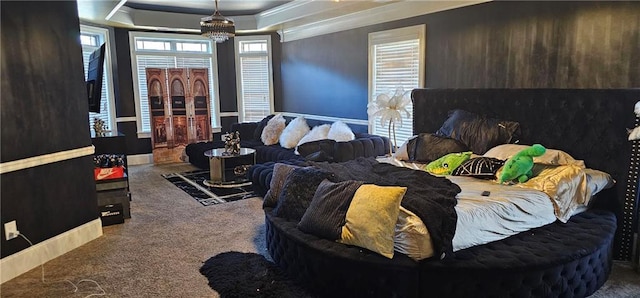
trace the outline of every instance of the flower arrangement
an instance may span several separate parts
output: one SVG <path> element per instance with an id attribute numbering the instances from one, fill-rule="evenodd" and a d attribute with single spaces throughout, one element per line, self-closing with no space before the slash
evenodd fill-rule
<path id="1" fill-rule="evenodd" d="M 367 112 L 370 118 L 380 117 L 379 123 L 383 129 L 388 122 L 389 138 L 393 138 L 393 142 L 390 146 L 397 146 L 395 127 L 397 122 L 401 128 L 402 126 L 402 112 L 404 112 L 408 118 L 411 116 L 407 110 L 407 106 L 411 103 L 410 91 L 405 91 L 403 87 L 397 87 L 393 95 L 390 96 L 384 93 L 377 96 L 375 101 L 368 104 L 367 108 Z M 390 155 L 394 150 L 390 147 Z"/>
<path id="2" fill-rule="evenodd" d="M 107 127 L 102 119 L 95 117 L 94 120 L 93 128 L 96 136 L 104 136 L 105 133 L 108 128 Z"/>
<path id="3" fill-rule="evenodd" d="M 237 130 L 236 132 L 228 133 L 225 136 L 225 152 L 223 152 L 227 155 L 238 155 L 240 151 L 241 146 L 240 141 L 240 134 Z"/>

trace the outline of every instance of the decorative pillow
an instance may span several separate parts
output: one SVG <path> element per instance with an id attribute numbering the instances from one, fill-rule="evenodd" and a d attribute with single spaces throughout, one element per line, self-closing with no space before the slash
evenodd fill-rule
<path id="1" fill-rule="evenodd" d="M 501 144 L 505 144 L 517 139 L 519 132 L 519 123 L 516 122 L 490 118 L 466 111 L 457 109 L 449 112 L 449 117 L 435 134 L 439 136 L 449 137 L 460 141 L 468 147 L 473 153 L 481 155 L 491 148 Z"/>
<path id="2" fill-rule="evenodd" d="M 257 123 L 257 125 L 254 132 L 253 139 L 256 140 L 260 140 L 261 138 L 262 132 L 264 128 L 267 124 L 269 120 L 273 118 L 276 115 L 272 114 L 267 116 Z"/>
<path id="3" fill-rule="evenodd" d="M 346 214 L 346 223 L 343 227 L 339 242 L 365 248 L 378 253 L 390 259 L 393 257 L 394 245 L 393 241 L 394 237 L 395 225 L 398 218 L 400 203 L 407 189 L 406 187 L 390 186 L 380 186 L 369 184 L 364 184 L 356 191 Z"/>
<path id="4" fill-rule="evenodd" d="M 453 171 L 451 175 L 458 176 L 468 176 L 485 179 L 495 179 L 497 171 L 504 165 L 505 161 L 499 159 L 487 157 L 479 157 L 475 158 L 472 158 L 464 162 Z"/>
<path id="5" fill-rule="evenodd" d="M 320 154 L 325 157 L 331 160 L 333 159 L 335 145 L 336 141 L 328 139 L 323 139 L 302 144 L 297 147 L 297 150 L 300 156 L 302 156 L 306 158 L 310 155 L 315 153 Z"/>
<path id="6" fill-rule="evenodd" d="M 334 157 L 328 154 L 324 151 L 318 151 L 305 156 L 305 159 L 310 161 L 321 162 L 330 162 L 334 160 Z"/>
<path id="7" fill-rule="evenodd" d="M 282 191 L 285 182 L 290 173 L 295 169 L 300 167 L 281 163 L 276 163 L 273 170 L 272 177 L 270 183 L 270 187 L 264 197 L 263 207 L 275 207 L 278 199 Z"/>
<path id="8" fill-rule="evenodd" d="M 517 184 L 520 187 L 535 189 L 545 193 L 551 198 L 557 219 L 565 224 L 578 207 L 587 205 L 591 198 L 590 190 L 587 184 L 587 178 L 583 168 L 573 165 L 561 165 L 561 166 L 537 164 L 532 170 L 534 176 L 525 182 Z"/>
<path id="9" fill-rule="evenodd" d="M 409 152 L 409 148 L 412 148 L 412 150 L 415 150 L 415 146 L 417 135 L 414 135 L 406 141 L 393 153 L 393 157 L 398 160 L 405 161 L 410 161 Z"/>
<path id="10" fill-rule="evenodd" d="M 412 212 L 401 206 L 400 205 L 398 219 L 395 227 L 394 240 L 394 250 L 403 254 L 417 261 L 433 256 L 433 246 L 431 240 L 430 234 L 425 225 L 419 217 Z"/>
<path id="11" fill-rule="evenodd" d="M 330 129 L 331 125 L 327 124 L 323 124 L 323 125 L 316 126 L 312 128 L 310 132 L 309 132 L 301 138 L 297 145 L 298 146 L 302 145 L 303 144 L 315 141 L 327 139 L 328 137 L 328 133 Z M 299 154 L 297 147 L 295 153 Z"/>
<path id="12" fill-rule="evenodd" d="M 425 166 L 425 170 L 431 174 L 436 175 L 451 175 L 454 170 L 458 167 L 464 162 L 470 159 L 472 152 L 462 152 L 460 153 L 451 153 L 429 163 Z"/>
<path id="13" fill-rule="evenodd" d="M 331 126 L 327 138 L 334 140 L 338 142 L 343 142 L 350 141 L 356 139 L 354 134 L 347 124 L 341 121 L 335 121 Z"/>
<path id="14" fill-rule="evenodd" d="M 284 129 L 286 124 L 286 119 L 281 115 L 283 114 L 278 114 L 269 120 L 266 125 L 262 131 L 261 137 L 261 141 L 266 145 L 273 145 L 278 143 L 280 135 Z"/>
<path id="15" fill-rule="evenodd" d="M 464 152 L 469 151 L 469 148 L 461 142 L 455 139 L 446 137 L 438 136 L 434 134 L 423 133 L 418 135 L 413 150 L 408 149 L 409 157 L 411 161 L 425 162 L 427 163 L 435 160 L 447 154 L 452 153 Z"/>
<path id="16" fill-rule="evenodd" d="M 615 180 L 608 173 L 593 169 L 587 169 L 584 169 L 585 174 L 586 172 L 588 186 L 589 186 L 592 196 L 596 195 L 596 194 L 605 189 L 611 188 L 615 184 Z"/>
<path id="17" fill-rule="evenodd" d="M 281 134 L 279 138 L 279 142 L 282 147 L 289 149 L 296 147 L 298 143 L 310 130 L 309 126 L 308 126 L 304 117 L 300 116 L 292 120 L 284 129 Z"/>
<path id="18" fill-rule="evenodd" d="M 585 169 L 584 161 L 575 159 L 569 154 L 561 150 L 547 148 L 545 153 L 541 156 L 533 157 L 534 163 L 552 165 L 576 165 Z M 482 156 L 506 160 L 522 150 L 531 146 L 518 144 L 504 144 L 492 148 Z"/>
<path id="19" fill-rule="evenodd" d="M 281 192 L 278 198 L 274 213 L 276 216 L 284 218 L 288 220 L 300 221 L 313 198 L 319 184 L 325 179 L 331 178 L 332 174 L 313 167 L 305 167 L 295 169 L 289 174 L 285 181 Z"/>
<path id="20" fill-rule="evenodd" d="M 319 237 L 331 240 L 336 240 L 340 238 L 342 229 L 346 222 L 346 213 L 356 191 L 362 184 L 362 182 L 350 180 L 336 183 L 331 182 L 328 180 L 323 180 L 318 187 L 310 204 L 297 226 L 303 232 L 315 235 Z"/>

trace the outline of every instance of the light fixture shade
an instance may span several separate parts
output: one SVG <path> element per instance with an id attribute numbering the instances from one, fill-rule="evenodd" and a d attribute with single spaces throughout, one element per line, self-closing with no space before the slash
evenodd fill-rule
<path id="1" fill-rule="evenodd" d="M 217 0 L 216 1 L 216 9 L 213 15 L 207 17 L 201 18 L 200 24 L 201 30 L 201 35 L 209 38 L 213 40 L 217 43 L 222 43 L 230 38 L 235 36 L 235 26 L 233 20 L 225 17 L 220 14 L 217 8 Z"/>

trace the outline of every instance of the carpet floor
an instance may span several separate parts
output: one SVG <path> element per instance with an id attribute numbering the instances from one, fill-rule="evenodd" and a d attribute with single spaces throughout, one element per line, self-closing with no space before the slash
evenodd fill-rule
<path id="1" fill-rule="evenodd" d="M 256 253 L 270 259 L 266 250 L 264 218 L 261 198 L 253 198 L 220 204 L 205 208 L 189 195 L 162 177 L 163 174 L 196 170 L 189 164 L 174 164 L 158 166 L 148 165 L 130 166 L 129 171 L 132 197 L 131 206 L 131 217 L 123 224 L 103 227 L 103 236 L 61 256 L 0 285 L 0 297 L 86 297 L 92 294 L 101 293 L 95 284 L 88 282 L 80 283 L 78 291 L 73 293 L 73 288 L 65 279 L 78 283 L 82 279 L 95 280 L 106 293 L 105 297 L 222 297 L 209 286 L 210 280 L 199 272 L 208 259 L 226 252 Z M 640 274 L 634 272 L 629 263 L 615 262 L 610 278 L 604 286 L 591 297 L 610 297 L 640 297 Z M 46 283 L 42 282 L 42 268 Z"/>

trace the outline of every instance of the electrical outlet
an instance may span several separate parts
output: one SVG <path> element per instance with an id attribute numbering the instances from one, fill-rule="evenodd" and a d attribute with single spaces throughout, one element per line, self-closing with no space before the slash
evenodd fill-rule
<path id="1" fill-rule="evenodd" d="M 17 228 L 17 224 L 15 220 L 14 221 L 8 222 L 4 224 L 5 234 L 6 240 L 10 240 L 19 236 L 19 232 Z"/>

